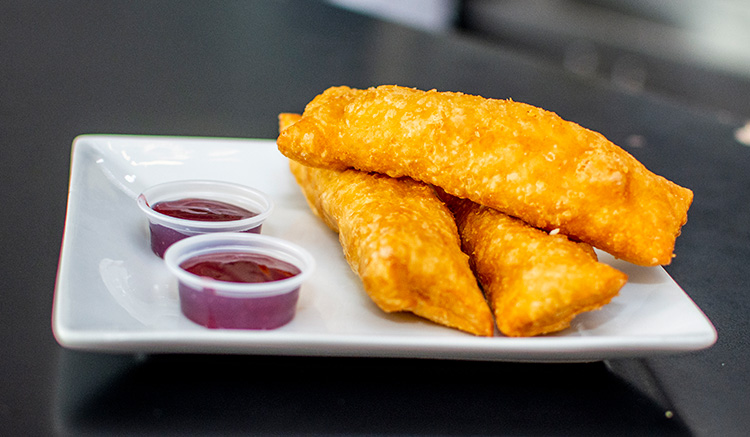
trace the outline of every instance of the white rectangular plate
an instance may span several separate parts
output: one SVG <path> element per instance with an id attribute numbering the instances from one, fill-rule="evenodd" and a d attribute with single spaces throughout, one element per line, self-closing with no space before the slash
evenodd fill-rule
<path id="1" fill-rule="evenodd" d="M 384 314 L 368 299 L 359 280 L 347 265 L 336 235 L 311 213 L 273 140 L 85 135 L 77 138 L 73 145 L 67 217 L 56 286 L 53 313 L 53 330 L 59 344 L 70 348 L 99 351 L 149 353 L 219 353 L 430 358 L 447 359 L 525 361 L 585 361 L 691 351 L 709 347 L 716 341 L 716 331 L 708 319 L 661 267 L 643 268 L 600 254 L 602 260 L 628 273 L 629 282 L 615 299 L 601 310 L 577 316 L 570 328 L 554 335 L 531 338 L 479 338 L 406 314 Z M 313 278 L 303 286 L 295 320 L 274 331 L 210 330 L 189 322 L 180 312 L 175 280 L 168 273 L 161 259 L 150 253 L 147 223 L 136 205 L 135 198 L 144 188 L 160 182 L 198 178 L 230 181 L 255 187 L 272 195 L 277 206 L 262 233 L 288 239 L 308 249 L 319 263 Z"/>

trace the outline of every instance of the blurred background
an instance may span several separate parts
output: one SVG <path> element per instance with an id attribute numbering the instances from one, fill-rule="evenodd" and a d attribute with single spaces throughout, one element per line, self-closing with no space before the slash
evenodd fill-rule
<path id="1" fill-rule="evenodd" d="M 707 111 L 750 119 L 750 1 L 744 0 L 410 0 L 401 1 L 381 0 L 328 0 L 335 5 L 426 31 L 462 33 L 517 51 L 543 58 L 572 72 L 596 80 L 608 81 L 633 92 L 649 92 Z"/>

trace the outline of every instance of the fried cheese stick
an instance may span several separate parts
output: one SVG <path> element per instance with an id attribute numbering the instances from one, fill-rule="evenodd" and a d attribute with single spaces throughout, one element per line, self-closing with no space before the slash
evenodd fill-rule
<path id="1" fill-rule="evenodd" d="M 606 264 L 598 262 L 596 254 L 589 244 L 572 241 L 562 234 L 551 235 L 494 209 L 448 195 L 440 195 L 454 214 L 461 238 L 464 252 L 469 255 L 471 264 L 491 306 L 499 332 L 509 336 L 532 336 L 551 333 L 567 328 L 576 314 L 597 309 L 610 302 L 627 282 L 627 275 Z"/>
<path id="2" fill-rule="evenodd" d="M 406 176 L 442 188 L 448 193 L 486 205 L 523 220 L 535 227 L 547 230 L 555 229 L 633 263 L 648 266 L 671 263 L 676 238 L 687 220 L 687 211 L 694 197 L 691 191 L 649 171 L 633 157 L 598 133 L 562 119 L 553 113 L 527 104 L 450 92 L 424 91 L 396 86 L 382 86 L 363 90 L 341 87 L 330 88 L 312 100 L 305 109 L 302 119 L 280 134 L 277 144 L 283 154 L 306 165 L 339 170 L 350 168 L 397 177 Z"/>
<path id="3" fill-rule="evenodd" d="M 461 251 L 460 241 L 452 214 L 440 200 L 432 188 L 408 178 L 396 179 L 377 174 L 369 174 L 353 170 L 340 171 L 312 168 L 290 160 L 290 168 L 302 190 L 313 212 L 338 234 L 346 258 L 353 271 L 361 278 L 366 293 L 385 312 L 407 311 L 438 323 L 480 336 L 493 336 L 494 322 L 488 305 L 469 265 L 468 257 Z M 282 114 L 279 118 L 281 129 L 295 120 L 294 114 Z"/>

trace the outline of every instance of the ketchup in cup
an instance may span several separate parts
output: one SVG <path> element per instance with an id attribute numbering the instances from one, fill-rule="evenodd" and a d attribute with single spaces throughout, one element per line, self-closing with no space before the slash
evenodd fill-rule
<path id="1" fill-rule="evenodd" d="M 288 323 L 294 318 L 301 285 L 311 274 L 314 268 L 314 260 L 306 250 L 290 242 L 278 238 L 255 234 L 227 233 L 215 233 L 191 237 L 177 242 L 166 251 L 164 259 L 168 269 L 177 277 L 181 311 L 188 319 L 207 328 L 218 329 L 249 329 L 264 330 L 278 328 Z"/>
<path id="2" fill-rule="evenodd" d="M 169 246 L 186 237 L 207 233 L 226 232 L 260 233 L 262 225 L 273 209 L 273 204 L 270 198 L 264 193 L 246 186 L 224 182 L 201 180 L 171 182 L 150 187 L 138 196 L 137 201 L 139 208 L 148 216 L 151 249 L 157 256 L 162 257 Z"/>

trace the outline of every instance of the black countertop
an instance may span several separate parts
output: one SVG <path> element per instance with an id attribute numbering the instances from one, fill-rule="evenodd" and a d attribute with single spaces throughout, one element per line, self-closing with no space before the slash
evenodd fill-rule
<path id="1" fill-rule="evenodd" d="M 562 434 L 631 434 L 740 435 L 750 428 L 750 344 L 747 340 L 750 316 L 750 149 L 734 138 L 744 120 L 583 79 L 558 68 L 461 35 L 423 33 L 312 2 L 69 1 L 63 2 L 7 1 L 0 4 L 0 176 L 2 183 L 3 291 L 0 298 L 0 433 L 7 435 L 164 434 Z M 714 323 L 719 335 L 716 345 L 706 350 L 671 356 L 572 364 L 546 364 L 369 358 L 182 355 L 121 355 L 67 350 L 55 343 L 50 324 L 56 272 L 65 219 L 71 144 L 76 135 L 90 133 L 275 138 L 278 112 L 299 111 L 314 96 L 331 85 L 362 87 L 387 83 L 465 92 L 532 103 L 600 132 L 627 149 L 653 171 L 695 191 L 695 200 L 676 248 L 677 258 L 665 268 Z"/>

